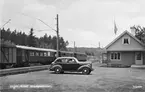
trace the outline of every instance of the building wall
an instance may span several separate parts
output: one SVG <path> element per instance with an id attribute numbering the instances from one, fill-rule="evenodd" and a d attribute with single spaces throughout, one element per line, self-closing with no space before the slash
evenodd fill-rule
<path id="1" fill-rule="evenodd" d="M 121 60 L 119 61 L 114 61 L 113 59 L 113 62 L 110 58 L 110 56 L 111 52 L 107 52 L 107 57 L 108 61 L 112 64 L 116 64 L 129 65 L 135 64 L 135 52 L 120 52 L 121 54 Z"/>

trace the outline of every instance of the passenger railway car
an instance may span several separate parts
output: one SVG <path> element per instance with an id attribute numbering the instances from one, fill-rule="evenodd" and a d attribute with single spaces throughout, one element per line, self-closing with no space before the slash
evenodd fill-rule
<path id="1" fill-rule="evenodd" d="M 1 61 L 0 59 L 0 66 L 1 64 L 0 68 L 6 68 L 6 66 L 16 67 L 20 67 L 29 66 L 31 64 L 35 64 L 33 63 L 39 64 L 37 63 L 42 64 L 49 64 L 55 60 L 56 58 L 56 53 L 57 51 L 53 49 L 48 49 L 32 47 L 17 45 L 13 46 L 9 46 L 1 45 L 0 57 Z M 87 57 L 86 54 L 82 53 L 74 52 L 76 53 L 72 52 L 64 51 L 59 51 L 59 57 L 68 56 L 75 57 L 79 60 L 81 61 L 85 61 Z"/>
<path id="2" fill-rule="evenodd" d="M 21 61 L 22 65 L 23 64 L 25 63 L 26 65 L 32 63 L 49 64 L 56 58 L 55 56 L 56 50 L 50 49 L 39 48 L 33 47 L 24 46 L 16 45 L 17 51 L 17 61 Z"/>

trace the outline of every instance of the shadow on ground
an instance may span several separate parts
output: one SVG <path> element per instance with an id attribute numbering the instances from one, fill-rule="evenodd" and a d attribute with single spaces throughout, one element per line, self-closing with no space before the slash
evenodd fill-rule
<path id="1" fill-rule="evenodd" d="M 79 72 L 66 72 L 58 74 L 57 74 L 54 72 L 50 72 L 50 74 L 63 75 L 63 74 L 72 75 L 85 75 Z M 88 75 L 93 75 L 91 73 Z"/>

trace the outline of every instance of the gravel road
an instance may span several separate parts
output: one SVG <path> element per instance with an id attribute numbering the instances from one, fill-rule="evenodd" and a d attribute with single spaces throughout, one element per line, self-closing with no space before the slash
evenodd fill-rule
<path id="1" fill-rule="evenodd" d="M 123 68 L 113 68 L 103 67 L 99 67 L 99 64 L 95 63 L 94 62 L 93 67 L 95 70 L 89 75 L 83 75 L 80 73 L 72 72 L 74 73 L 66 72 L 63 74 L 54 74 L 54 73 L 49 71 L 49 70 L 40 71 L 27 73 L 22 74 L 12 75 L 0 77 L 0 92 L 145 92 L 145 70 L 141 69 Z"/>

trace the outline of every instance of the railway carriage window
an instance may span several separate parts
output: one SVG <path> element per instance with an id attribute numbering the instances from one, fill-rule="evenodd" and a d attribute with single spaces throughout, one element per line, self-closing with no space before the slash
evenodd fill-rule
<path id="1" fill-rule="evenodd" d="M 34 56 L 34 52 L 30 52 L 30 56 Z"/>
<path id="2" fill-rule="evenodd" d="M 44 56 L 47 56 L 47 54 L 48 53 L 44 52 Z"/>
<path id="3" fill-rule="evenodd" d="M 47 56 L 50 56 L 50 52 L 46 53 L 49 55 Z"/>
<path id="4" fill-rule="evenodd" d="M 40 56 L 43 56 L 43 52 L 40 52 Z"/>
<path id="5" fill-rule="evenodd" d="M 39 52 L 34 53 L 37 55 L 35 56 L 39 56 Z"/>

